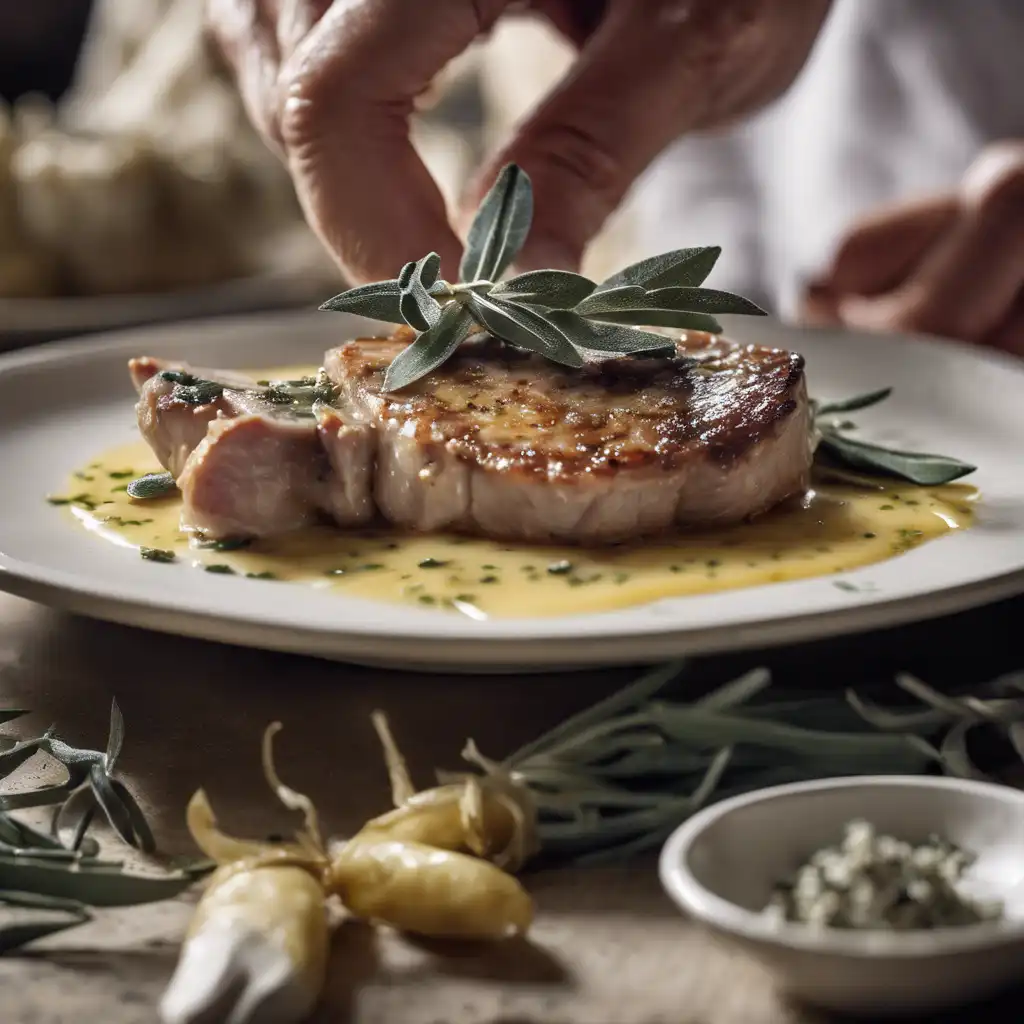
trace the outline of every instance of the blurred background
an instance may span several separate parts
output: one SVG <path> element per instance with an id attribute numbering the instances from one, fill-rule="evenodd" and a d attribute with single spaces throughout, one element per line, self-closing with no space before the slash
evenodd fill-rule
<path id="1" fill-rule="evenodd" d="M 41 338 L 162 319 L 273 307 L 314 305 L 343 287 L 337 272 L 303 222 L 287 173 L 249 126 L 237 96 L 202 33 L 203 0 L 45 0 L 47 18 L 32 14 L 32 0 L 0 0 L 0 340 L 12 345 Z M 539 21 L 513 19 L 444 71 L 434 105 L 417 118 L 413 139 L 449 201 L 458 195 L 472 170 L 562 73 L 572 58 L 568 47 Z M 589 270 L 597 274 L 621 265 L 632 250 L 628 203 L 592 248 Z"/>

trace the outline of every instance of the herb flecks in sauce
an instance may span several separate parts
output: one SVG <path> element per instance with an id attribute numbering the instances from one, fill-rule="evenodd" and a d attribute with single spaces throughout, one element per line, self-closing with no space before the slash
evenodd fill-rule
<path id="1" fill-rule="evenodd" d="M 139 552 L 142 559 L 160 563 L 169 563 L 176 560 L 176 556 L 173 550 L 155 548 L 143 546 L 139 548 Z"/>
<path id="2" fill-rule="evenodd" d="M 728 590 L 772 582 L 833 575 L 886 560 L 971 523 L 973 489 L 960 485 L 921 488 L 894 481 L 890 488 L 865 488 L 849 483 L 823 486 L 803 500 L 786 505 L 749 524 L 712 532 L 592 550 L 563 546 L 542 547 L 437 535 L 404 536 L 392 530 L 343 531 L 320 525 L 274 540 L 256 540 L 241 547 L 231 541 L 198 546 L 179 532 L 180 494 L 142 505 L 117 490 L 109 473 L 131 466 L 139 474 L 158 467 L 142 441 L 109 454 L 89 470 L 96 478 L 88 493 L 80 493 L 80 482 L 57 500 L 96 535 L 120 543 L 174 552 L 177 561 L 191 566 L 228 565 L 239 577 L 300 583 L 350 596 L 462 613 L 470 603 L 480 616 L 511 617 L 583 614 L 637 605 L 666 597 Z M 847 591 L 854 585 L 838 578 L 829 585 Z"/>

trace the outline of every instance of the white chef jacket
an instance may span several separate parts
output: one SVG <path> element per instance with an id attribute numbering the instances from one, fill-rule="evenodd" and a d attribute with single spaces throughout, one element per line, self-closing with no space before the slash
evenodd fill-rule
<path id="1" fill-rule="evenodd" d="M 661 157 L 641 182 L 636 203 L 645 250 L 655 252 L 691 245 L 721 244 L 724 251 L 709 284 L 746 294 L 783 316 L 793 316 L 805 283 L 823 270 L 849 226 L 861 215 L 885 203 L 954 189 L 968 166 L 988 141 L 1024 137 L 1024 0 L 837 0 L 802 75 L 782 100 L 739 127 L 721 133 L 683 138 Z"/>

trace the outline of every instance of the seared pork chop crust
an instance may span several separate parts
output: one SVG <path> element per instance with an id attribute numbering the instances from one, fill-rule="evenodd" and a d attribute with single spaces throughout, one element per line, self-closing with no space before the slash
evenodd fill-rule
<path id="1" fill-rule="evenodd" d="M 385 368 L 412 338 L 400 332 L 391 338 L 358 340 L 327 353 L 325 366 L 329 375 L 346 393 L 345 411 L 360 415 L 368 401 L 383 420 L 402 422 L 404 435 L 420 442 L 442 444 L 446 450 L 484 469 L 567 480 L 580 475 L 597 476 L 646 467 L 669 471 L 699 454 L 726 465 L 740 458 L 796 411 L 805 393 L 803 356 L 780 350 L 738 345 L 705 335 L 693 334 L 679 343 L 676 356 L 604 360 L 574 370 L 489 339 L 464 345 L 441 368 L 396 395 L 381 395 Z"/>

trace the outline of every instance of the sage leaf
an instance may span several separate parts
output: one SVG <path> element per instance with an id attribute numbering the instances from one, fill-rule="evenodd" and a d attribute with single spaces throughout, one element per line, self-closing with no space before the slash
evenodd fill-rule
<path id="1" fill-rule="evenodd" d="M 651 288 L 674 287 L 698 287 L 709 276 L 721 253 L 721 247 L 685 248 L 645 259 L 630 265 L 602 282 L 596 290 L 600 292 L 626 285 L 638 285 Z"/>
<path id="2" fill-rule="evenodd" d="M 588 320 L 572 310 L 552 310 L 546 313 L 546 318 L 563 332 L 576 346 L 598 352 L 625 355 L 643 353 L 671 353 L 676 351 L 676 344 L 672 339 L 655 333 L 642 331 L 623 325 Z"/>
<path id="3" fill-rule="evenodd" d="M 138 500 L 148 500 L 165 497 L 177 490 L 176 480 L 170 472 L 150 473 L 131 481 L 127 486 L 127 493 L 129 497 Z"/>
<path id="4" fill-rule="evenodd" d="M 816 405 L 816 415 L 821 416 L 856 411 L 876 405 L 889 398 L 892 393 L 892 388 L 888 387 L 879 390 L 857 395 L 847 399 Z"/>
<path id="5" fill-rule="evenodd" d="M 720 333 L 721 325 L 706 313 L 710 312 L 738 312 L 763 314 L 759 307 L 739 297 L 723 292 L 713 292 L 690 288 L 668 288 L 649 290 L 636 286 L 624 286 L 594 294 L 581 302 L 575 309 L 580 315 L 605 321 L 682 327 Z M 711 295 L 707 300 L 701 299 L 702 293 Z"/>
<path id="6" fill-rule="evenodd" d="M 468 232 L 466 245 L 459 271 L 461 281 L 467 283 L 482 280 L 496 281 L 517 256 L 529 232 L 533 211 L 532 185 L 526 173 L 515 164 L 505 166 L 482 202 Z"/>
<path id="7" fill-rule="evenodd" d="M 976 467 L 956 459 L 940 455 L 891 449 L 851 438 L 833 431 L 826 431 L 820 438 L 819 447 L 831 458 L 850 467 L 899 478 L 923 486 L 936 486 L 952 482 L 975 471 Z"/>
<path id="8" fill-rule="evenodd" d="M 137 846 L 132 819 L 118 794 L 114 790 L 112 785 L 101 766 L 95 764 L 90 771 L 90 786 L 97 803 L 112 827 L 124 842 L 131 846 Z"/>
<path id="9" fill-rule="evenodd" d="M 127 906 L 158 901 L 172 898 L 190 887 L 195 880 L 190 874 L 180 873 L 157 875 L 129 874 L 119 865 L 84 859 L 77 862 L 73 868 L 61 862 L 29 857 L 11 857 L 0 852 L 0 888 L 76 900 L 88 906 Z"/>
<path id="10" fill-rule="evenodd" d="M 729 314 L 767 316 L 765 310 L 746 298 L 732 293 L 716 289 L 693 287 L 666 287 L 648 291 L 649 298 L 661 307 L 712 314 Z"/>
<path id="11" fill-rule="evenodd" d="M 157 849 L 156 839 L 142 810 L 132 794 L 120 780 L 112 779 L 111 783 L 115 792 L 126 809 L 132 824 L 137 848 L 146 853 L 155 853 Z"/>
<path id="12" fill-rule="evenodd" d="M 607 322 L 652 327 L 656 326 L 669 327 L 681 330 L 693 330 L 715 335 L 722 334 L 723 328 L 719 321 L 709 315 L 696 312 L 661 309 L 648 309 L 644 310 L 622 310 L 617 312 L 598 315 L 598 319 Z"/>
<path id="13" fill-rule="evenodd" d="M 124 739 L 124 719 L 117 702 L 114 698 L 112 702 L 107 746 L 104 755 L 104 767 L 107 773 L 112 773 L 122 748 Z"/>
<path id="14" fill-rule="evenodd" d="M 981 781 L 992 781 L 990 777 L 976 766 L 968 751 L 967 736 L 976 723 L 964 720 L 953 725 L 943 739 L 940 748 L 940 752 L 945 773 L 956 777 Z"/>
<path id="15" fill-rule="evenodd" d="M 24 892 L 8 890 L 0 890 L 0 903 L 20 908 L 37 909 L 42 909 L 75 913 L 87 912 L 86 907 L 78 901 L 29 892 Z"/>
<path id="16" fill-rule="evenodd" d="M 23 844 L 20 832 L 17 826 L 17 822 L 6 813 L 0 812 L 0 844 L 9 847 L 19 847 Z"/>
<path id="17" fill-rule="evenodd" d="M 930 708 L 918 711 L 892 710 L 880 706 L 861 697 L 855 691 L 847 690 L 846 698 L 851 707 L 867 722 L 879 731 L 918 732 L 931 732 L 939 730 L 953 719 L 952 713 L 940 708 Z"/>
<path id="18" fill-rule="evenodd" d="M 722 712 L 736 709 L 745 704 L 753 697 L 764 691 L 771 683 L 771 674 L 766 668 L 759 668 L 750 671 L 696 700 L 693 705 L 706 711 Z"/>
<path id="19" fill-rule="evenodd" d="M 440 264 L 440 257 L 436 252 L 432 252 L 417 262 L 407 264 L 399 278 L 401 288 L 400 305 L 402 316 L 408 325 L 419 331 L 428 331 L 440 318 L 441 306 L 429 293 L 428 289 L 436 282 Z"/>
<path id="20" fill-rule="evenodd" d="M 191 383 L 176 383 L 172 392 L 172 398 L 190 405 L 204 405 L 214 402 L 222 396 L 225 389 L 225 385 L 212 381 L 195 378 Z M 160 375 L 166 377 L 165 373 Z"/>
<path id="21" fill-rule="evenodd" d="M 528 758 L 551 748 L 568 738 L 578 734 L 583 730 L 607 721 L 618 715 L 631 711 L 662 690 L 682 674 L 688 663 L 679 660 L 656 666 L 626 687 L 592 706 L 570 717 L 538 738 L 522 747 L 509 759 L 509 764 L 520 765 Z"/>
<path id="22" fill-rule="evenodd" d="M 41 749 L 44 741 L 43 737 L 29 740 L 20 741 L 12 747 L 0 754 L 0 779 L 4 778 L 9 775 Z"/>
<path id="23" fill-rule="evenodd" d="M 800 756 L 840 759 L 847 765 L 863 764 L 867 766 L 889 763 L 896 766 L 919 767 L 936 757 L 936 752 L 916 736 L 812 731 L 782 723 L 751 720 L 737 716 L 663 704 L 651 704 L 651 712 L 655 724 L 676 741 L 719 746 L 744 742 L 773 747 Z"/>
<path id="24" fill-rule="evenodd" d="M 333 297 L 320 306 L 320 310 L 352 313 L 368 318 L 398 324 L 405 323 L 400 304 L 401 290 L 398 280 L 394 279 L 355 287 Z"/>
<path id="25" fill-rule="evenodd" d="M 8 845 L 19 848 L 52 849 L 63 849 L 59 841 L 55 838 L 37 830 L 25 823 L 17 820 L 0 811 L 0 840 Z"/>
<path id="26" fill-rule="evenodd" d="M 596 287 L 596 283 L 581 275 L 565 271 L 553 270 L 539 270 L 518 275 L 495 286 L 490 293 L 494 296 L 506 297 L 514 301 L 535 304 L 555 309 L 571 309 L 592 293 Z"/>
<path id="27" fill-rule="evenodd" d="M 472 294 L 469 303 L 474 315 L 489 331 L 521 348 L 538 353 L 552 361 L 574 368 L 583 366 L 583 357 L 563 331 L 542 313 L 526 306 L 480 294 Z"/>
<path id="28" fill-rule="evenodd" d="M 383 388 L 386 393 L 398 391 L 426 375 L 444 363 L 477 326 L 473 316 L 459 302 L 451 302 L 444 306 L 436 324 L 420 335 L 391 362 L 386 373 Z"/>
<path id="29" fill-rule="evenodd" d="M 10 952 L 38 939 L 78 926 L 90 920 L 92 916 L 87 908 L 79 901 L 23 892 L 0 891 L 0 906 L 39 910 L 62 914 L 63 918 L 48 917 L 41 920 L 18 920 L 4 923 L 0 917 L 0 955 Z"/>
<path id="30" fill-rule="evenodd" d="M 72 779 L 65 783 L 24 792 L 8 793 L 0 795 L 0 810 L 9 811 L 48 806 L 61 803 L 73 792 L 77 785 L 76 781 Z"/>
<path id="31" fill-rule="evenodd" d="M 84 850 L 84 845 L 87 838 L 87 832 L 93 822 L 95 815 L 95 810 L 92 806 L 85 810 L 77 824 L 70 843 L 70 848 L 75 851 Z"/>

